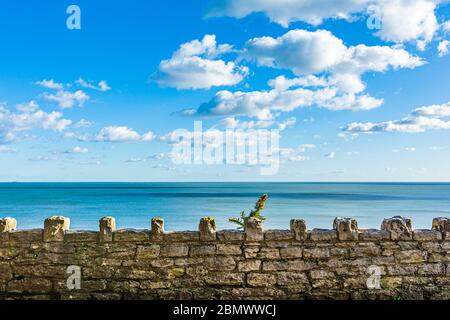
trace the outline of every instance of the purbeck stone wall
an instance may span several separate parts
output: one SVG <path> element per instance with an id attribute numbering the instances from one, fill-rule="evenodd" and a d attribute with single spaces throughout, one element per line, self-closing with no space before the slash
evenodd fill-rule
<path id="1" fill-rule="evenodd" d="M 336 218 L 332 230 L 307 230 L 304 220 L 291 220 L 290 230 L 263 230 L 259 220 L 248 221 L 244 232 L 230 230 L 216 231 L 214 218 L 205 218 L 200 221 L 199 231 L 177 232 L 165 232 L 163 219 L 151 219 L 151 230 L 116 230 L 114 218 L 106 217 L 100 220 L 100 231 L 69 231 L 69 218 L 52 217 L 45 220 L 44 229 L 28 230 L 16 230 L 16 221 L 11 218 L 0 219 L 0 299 L 326 299 L 450 299 L 450 218 L 434 218 L 431 230 L 413 230 L 409 219 L 398 217 L 384 220 L 380 230 L 359 230 L 356 219 Z M 80 268 L 80 290 L 67 285 L 68 279 L 72 274 L 73 266 Z"/>

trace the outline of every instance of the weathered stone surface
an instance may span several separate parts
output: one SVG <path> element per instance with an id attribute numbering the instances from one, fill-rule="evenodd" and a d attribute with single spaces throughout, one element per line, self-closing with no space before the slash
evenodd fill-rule
<path id="1" fill-rule="evenodd" d="M 245 226 L 245 240 L 250 242 L 253 241 L 262 241 L 264 238 L 262 227 L 262 221 L 259 219 L 255 218 L 251 218 L 246 221 Z"/>
<path id="2" fill-rule="evenodd" d="M 427 259 L 427 253 L 419 250 L 408 250 L 404 251 L 396 252 L 395 255 L 396 260 L 400 263 L 421 263 L 426 261 Z"/>
<path id="3" fill-rule="evenodd" d="M 306 261 L 299 259 L 295 259 L 297 260 L 281 261 L 264 261 L 263 264 L 263 271 L 304 271 L 312 269 L 315 265 L 313 263 L 309 262 L 304 262 Z"/>
<path id="4" fill-rule="evenodd" d="M 341 241 L 357 240 L 358 238 L 358 224 L 356 220 L 357 219 L 347 218 L 346 218 L 336 217 L 333 223 L 333 229 L 337 231 L 338 235 L 338 239 Z"/>
<path id="5" fill-rule="evenodd" d="M 65 236 L 64 240 L 68 242 L 96 242 L 98 238 L 98 232 L 92 231 L 71 231 L 69 230 L 65 232 Z"/>
<path id="6" fill-rule="evenodd" d="M 2 233 L 14 231 L 17 229 L 17 223 L 16 219 L 7 217 L 5 218 L 0 219 L 0 233 Z"/>
<path id="7" fill-rule="evenodd" d="M 257 271 L 259 270 L 261 265 L 261 261 L 259 260 L 245 260 L 238 263 L 238 271 L 243 272 Z"/>
<path id="8" fill-rule="evenodd" d="M 257 233 L 260 240 L 247 241 L 241 231 L 218 231 L 216 240 L 200 239 L 200 232 L 187 232 L 161 233 L 158 239 L 150 239 L 148 231 L 122 230 L 113 232 L 113 241 L 102 241 L 98 232 L 65 230 L 63 241 L 44 241 L 43 230 L 12 231 L 0 233 L 9 236 L 0 241 L 0 298 L 38 299 L 42 298 L 75 299 L 238 299 L 302 299 L 343 298 L 362 299 L 394 298 L 435 299 L 450 298 L 450 241 L 442 241 L 442 231 L 435 225 L 434 230 L 413 230 L 411 239 L 401 234 L 394 240 L 390 239 L 392 230 L 360 230 L 358 240 L 339 237 L 337 230 L 311 231 L 312 238 L 298 240 L 293 230 L 271 230 Z M 67 269 L 70 265 L 80 266 L 82 274 L 82 289 L 78 292 L 68 292 L 66 287 Z M 368 270 L 369 266 L 378 266 L 381 274 L 381 290 L 367 289 Z"/>
<path id="9" fill-rule="evenodd" d="M 243 285 L 245 282 L 245 275 L 244 273 L 222 272 L 218 272 L 213 274 L 206 276 L 205 280 L 207 284 L 212 285 L 225 285 L 229 286 L 238 285 Z"/>
<path id="10" fill-rule="evenodd" d="M 216 249 L 216 253 L 219 255 L 240 255 L 242 254 L 242 250 L 240 245 L 230 244 L 217 244 Z"/>
<path id="11" fill-rule="evenodd" d="M 116 223 L 115 218 L 111 217 L 104 217 L 99 220 L 99 241 L 102 242 L 109 242 L 113 241 L 113 234 L 116 230 Z"/>
<path id="12" fill-rule="evenodd" d="M 416 241 L 437 241 L 442 240 L 443 235 L 442 234 L 440 231 L 434 230 L 425 230 L 421 229 L 423 230 L 414 230 L 413 233 L 413 239 Z"/>
<path id="13" fill-rule="evenodd" d="M 328 248 L 307 248 L 303 250 L 303 257 L 306 259 L 322 259 L 330 257 L 330 252 Z"/>
<path id="14" fill-rule="evenodd" d="M 162 245 L 160 251 L 160 256 L 165 257 L 181 257 L 188 256 L 189 248 L 187 245 Z"/>
<path id="15" fill-rule="evenodd" d="M 202 218 L 199 225 L 200 241 L 212 241 L 216 240 L 216 224 L 215 219 L 210 217 L 205 217 L 207 218 Z"/>
<path id="16" fill-rule="evenodd" d="M 180 231 L 178 232 L 170 232 L 163 234 L 163 238 L 164 242 L 177 242 L 194 241 L 198 241 L 199 239 L 199 232 L 197 231 Z"/>
<path id="17" fill-rule="evenodd" d="M 247 275 L 247 281 L 248 285 L 255 287 L 270 287 L 276 284 L 277 280 L 276 276 L 274 274 L 260 273 L 251 273 Z"/>
<path id="18" fill-rule="evenodd" d="M 396 216 L 388 219 L 384 219 L 380 229 L 384 230 L 389 231 L 391 236 L 391 240 L 411 240 L 413 232 L 412 231 L 412 224 L 410 219 L 399 216 Z"/>
<path id="19" fill-rule="evenodd" d="M 316 242 L 325 241 L 333 241 L 337 240 L 337 231 L 335 230 L 321 229 L 314 229 L 310 231 L 309 235 L 309 239 L 312 241 L 318 241 Z"/>
<path id="20" fill-rule="evenodd" d="M 164 220 L 161 218 L 152 218 L 151 221 L 151 229 L 150 236 L 153 241 L 161 241 L 164 233 Z"/>
<path id="21" fill-rule="evenodd" d="M 149 241 L 149 235 L 148 231 L 144 230 L 128 229 L 120 229 L 122 230 L 118 230 L 113 233 L 113 241 L 118 242 L 145 242 Z"/>
<path id="22" fill-rule="evenodd" d="M 199 256 L 203 256 L 214 255 L 216 251 L 216 246 L 214 245 L 197 245 L 195 246 L 191 246 L 190 251 L 190 256 L 194 257 Z"/>
<path id="23" fill-rule="evenodd" d="M 291 231 L 294 235 L 295 240 L 299 241 L 303 241 L 307 239 L 307 229 L 305 221 L 301 219 L 294 219 L 290 220 L 290 229 Z"/>
<path id="24" fill-rule="evenodd" d="M 43 229 L 34 229 L 32 230 L 20 230 L 14 231 L 9 234 L 9 237 L 10 241 L 17 242 L 29 243 L 32 242 L 38 242 L 42 241 L 43 237 Z"/>
<path id="25" fill-rule="evenodd" d="M 302 256 L 303 249 L 300 247 L 288 247 L 286 248 L 281 248 L 280 251 L 281 258 L 284 259 L 301 258 Z"/>
<path id="26" fill-rule="evenodd" d="M 240 242 L 244 241 L 245 237 L 245 233 L 241 231 L 235 230 L 220 230 L 222 231 L 217 231 L 217 239 L 220 241 L 233 241 Z"/>
<path id="27" fill-rule="evenodd" d="M 385 230 L 369 229 L 365 229 L 363 230 L 359 230 L 359 240 L 362 241 L 376 241 L 389 240 L 390 238 L 390 232 Z"/>
<path id="28" fill-rule="evenodd" d="M 154 259 L 158 257 L 160 253 L 160 246 L 155 244 L 151 245 L 145 246 L 141 246 L 141 245 L 137 247 L 136 258 L 137 260 L 141 260 Z"/>
<path id="29" fill-rule="evenodd" d="M 269 230 L 264 232 L 264 239 L 267 241 L 277 241 L 292 240 L 293 238 L 293 233 L 288 230 Z"/>
<path id="30" fill-rule="evenodd" d="M 53 216 L 48 218 L 44 222 L 44 235 L 43 233 L 44 241 L 48 242 L 53 241 L 64 241 L 64 237 L 65 231 L 69 229 L 70 225 L 70 219 L 65 217 L 59 216 Z"/>
<path id="31" fill-rule="evenodd" d="M 450 240 L 450 218 L 442 217 L 437 217 L 439 218 L 434 218 L 432 222 L 432 229 L 440 232 L 443 234 L 443 238 L 447 240 Z"/>

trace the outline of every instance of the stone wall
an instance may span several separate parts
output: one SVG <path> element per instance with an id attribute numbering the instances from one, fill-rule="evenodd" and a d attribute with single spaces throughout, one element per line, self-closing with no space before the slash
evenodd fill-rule
<path id="1" fill-rule="evenodd" d="M 332 230 L 307 230 L 304 220 L 292 220 L 290 230 L 263 230 L 259 220 L 248 221 L 244 232 L 230 230 L 216 231 L 215 220 L 207 217 L 201 220 L 198 231 L 180 232 L 165 232 L 163 219 L 152 219 L 151 230 L 116 230 L 114 218 L 107 217 L 100 219 L 100 232 L 69 230 L 70 219 L 62 217 L 51 217 L 44 222 L 44 229 L 28 230 L 16 230 L 16 221 L 11 218 L 0 219 L 0 299 L 262 299 L 450 299 L 450 218 L 434 218 L 431 230 L 412 230 L 410 220 L 399 217 L 384 220 L 380 230 L 359 230 L 355 219 L 336 218 Z M 68 279 L 78 267 L 81 272 L 80 289 L 68 285 Z"/>

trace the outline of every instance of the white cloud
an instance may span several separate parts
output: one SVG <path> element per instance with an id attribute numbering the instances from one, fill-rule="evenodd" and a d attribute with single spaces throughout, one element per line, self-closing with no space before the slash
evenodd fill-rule
<path id="1" fill-rule="evenodd" d="M 439 27 L 435 13 L 436 7 L 443 0 L 379 0 L 377 5 L 382 23 L 382 28 L 375 34 L 385 41 L 392 41 L 398 43 L 412 41 L 417 41 L 419 49 L 423 49 L 425 45 L 431 41 Z"/>
<path id="2" fill-rule="evenodd" d="M 85 147 L 83 147 L 77 146 L 65 151 L 65 153 L 72 154 L 85 154 L 89 153 L 89 149 Z"/>
<path id="3" fill-rule="evenodd" d="M 361 123 L 356 122 L 346 125 L 342 130 L 347 133 L 363 133 L 386 132 L 394 132 L 415 133 L 424 132 L 428 130 L 446 130 L 450 129 L 450 121 L 446 121 L 442 119 L 450 116 L 450 102 L 440 105 L 432 105 L 418 108 L 414 110 L 407 116 L 399 120 L 393 120 L 376 123 L 369 122 Z"/>
<path id="4" fill-rule="evenodd" d="M 15 153 L 18 151 L 15 149 L 4 145 L 0 145 L 0 153 Z"/>
<path id="5" fill-rule="evenodd" d="M 72 108 L 75 106 L 81 106 L 91 98 L 81 90 L 78 90 L 74 92 L 65 91 L 61 90 L 53 94 L 45 93 L 44 98 L 48 100 L 57 102 L 58 106 L 63 109 L 67 109 Z"/>
<path id="6" fill-rule="evenodd" d="M 155 135 L 150 131 L 141 135 L 134 130 L 125 126 L 111 126 L 101 129 L 97 135 L 95 140 L 105 142 L 120 142 L 141 141 L 150 141 L 155 139 Z"/>
<path id="7" fill-rule="evenodd" d="M 26 113 L 31 113 L 36 111 L 39 109 L 39 105 L 33 100 L 30 101 L 26 103 L 16 105 L 16 109 L 21 112 Z"/>
<path id="8" fill-rule="evenodd" d="M 296 118 L 295 117 L 291 117 L 281 122 L 277 123 L 278 127 L 278 129 L 282 131 L 286 129 L 294 126 L 296 122 Z"/>
<path id="9" fill-rule="evenodd" d="M 201 41 L 195 40 L 182 44 L 178 50 L 172 55 L 171 59 L 161 61 L 156 79 L 157 83 L 163 86 L 174 87 L 178 89 L 208 89 L 215 86 L 227 86 L 234 85 L 242 81 L 248 75 L 248 68 L 241 66 L 237 66 L 234 62 L 215 59 L 219 56 L 232 50 L 232 46 L 227 44 L 217 45 L 215 35 L 205 35 Z"/>
<path id="10" fill-rule="evenodd" d="M 35 129 L 41 129 L 59 132 L 67 128 L 72 122 L 72 120 L 64 119 L 62 113 L 58 112 L 54 112 L 48 113 L 41 110 L 36 110 L 32 112 L 12 112 L 3 106 L 0 106 L 0 141 L 15 141 L 21 133 Z"/>
<path id="11" fill-rule="evenodd" d="M 416 56 L 411 55 L 403 49 L 384 46 L 373 46 L 359 45 L 347 47 L 342 40 L 334 36 L 331 32 L 324 30 L 310 31 L 297 29 L 292 30 L 277 38 L 267 37 L 254 38 L 247 42 L 245 52 L 241 55 L 246 59 L 256 61 L 259 65 L 282 69 L 292 70 L 298 76 L 306 75 L 310 77 L 296 79 L 288 82 L 282 76 L 269 83 L 274 88 L 284 88 L 295 85 L 310 86 L 323 86 L 327 84 L 337 85 L 342 91 L 356 93 L 364 90 L 365 86 L 360 77 L 367 72 L 384 72 L 391 69 L 410 68 L 415 68 L 424 64 L 423 60 Z M 331 75 L 328 81 L 323 78 L 311 77 L 310 74 L 327 72 Z"/>
<path id="12" fill-rule="evenodd" d="M 382 23 L 382 28 L 375 34 L 384 40 L 396 42 L 404 42 L 415 40 L 422 46 L 431 41 L 439 27 L 436 16 L 436 6 L 446 1 L 438 0 L 342 0 L 338 1 L 320 0 L 251 0 L 244 1 L 239 0 L 216 0 L 209 13 L 208 17 L 221 16 L 229 16 L 241 18 L 255 12 L 265 13 L 271 20 L 287 27 L 291 22 L 302 21 L 314 26 L 320 25 L 326 19 L 344 19 L 351 22 L 361 16 L 366 19 L 372 14 L 374 9 Z"/>
<path id="13" fill-rule="evenodd" d="M 64 85 L 60 83 L 55 82 L 53 79 L 47 80 L 44 79 L 44 80 L 36 82 L 34 83 L 36 84 L 44 87 L 50 89 L 58 90 L 62 90 L 64 87 Z"/>
<path id="14" fill-rule="evenodd" d="M 439 57 L 442 57 L 448 54 L 449 53 L 450 41 L 446 40 L 442 40 L 444 41 L 440 41 L 438 45 L 438 53 Z"/>
<path id="15" fill-rule="evenodd" d="M 446 149 L 446 147 L 442 146 L 433 146 L 429 147 L 429 150 L 436 151 L 438 151 Z"/>
<path id="16" fill-rule="evenodd" d="M 410 152 L 415 152 L 416 150 L 416 148 L 414 147 L 407 147 L 406 146 L 405 151 Z"/>
<path id="17" fill-rule="evenodd" d="M 75 81 L 75 83 L 82 87 L 99 91 L 104 92 L 111 90 L 111 87 L 107 84 L 108 83 L 104 80 L 99 81 L 97 85 L 96 85 L 89 81 L 87 81 L 81 78 L 79 78 L 79 79 Z"/>
<path id="18" fill-rule="evenodd" d="M 73 125 L 75 126 L 73 127 L 78 128 L 86 128 L 91 126 L 92 124 L 93 123 L 85 119 L 82 119 Z"/>
<path id="19" fill-rule="evenodd" d="M 330 87 L 313 90 L 301 88 L 283 91 L 276 90 L 264 91 L 240 92 L 220 91 L 208 102 L 201 105 L 196 109 L 188 109 L 181 112 L 185 115 L 222 116 L 245 116 L 254 117 L 260 120 L 271 120 L 281 113 L 293 111 L 298 108 L 316 106 L 332 110 L 367 110 L 375 108 L 379 106 L 383 103 L 383 99 L 377 99 L 367 95 L 341 94 L 337 88 Z"/>
<path id="20" fill-rule="evenodd" d="M 364 11 L 366 6 L 371 0 L 343 0 L 339 1 L 319 0 L 248 0 L 244 1 L 240 0 L 216 0 L 207 16 L 213 17 L 216 16 L 229 16 L 241 18 L 255 12 L 263 12 L 273 21 L 279 23 L 286 28 L 291 22 L 298 21 L 303 21 L 313 25 L 320 25 L 325 19 L 332 18 L 349 19 L 353 13 Z"/>

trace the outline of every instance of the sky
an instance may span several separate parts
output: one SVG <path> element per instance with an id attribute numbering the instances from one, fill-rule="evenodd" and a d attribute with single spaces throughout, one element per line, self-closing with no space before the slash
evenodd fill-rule
<path id="1" fill-rule="evenodd" d="M 102 0 L 38 1 L 15 0 L 0 2 L 0 181 L 354 181 L 450 181 L 450 2 L 441 0 L 264 0 L 106 1 Z M 248 136 L 265 130 L 277 132 L 279 168 L 271 175 L 261 174 L 261 164 L 203 163 L 178 163 L 172 151 L 181 144 L 174 134 L 182 129 L 192 133 L 199 120 L 204 131 L 221 134 L 227 130 L 239 130 Z M 67 10 L 72 4 L 80 8 L 79 17 Z M 80 29 L 68 28 L 68 20 L 80 22 Z M 222 148 L 224 144 L 205 140 L 201 143 Z"/>

